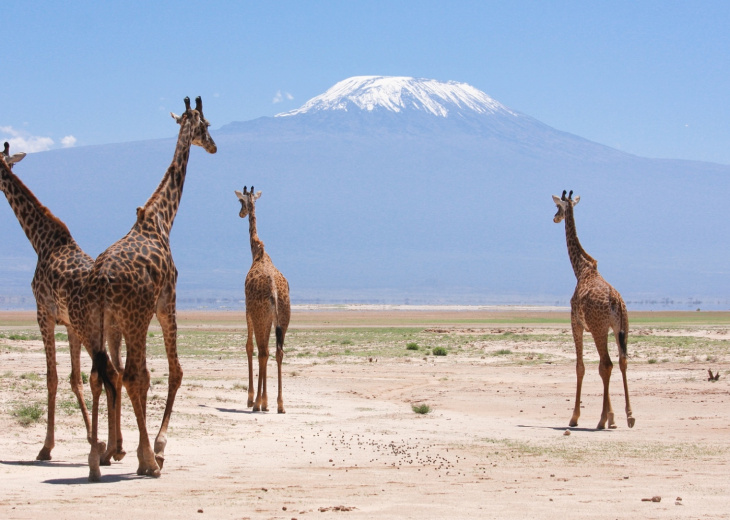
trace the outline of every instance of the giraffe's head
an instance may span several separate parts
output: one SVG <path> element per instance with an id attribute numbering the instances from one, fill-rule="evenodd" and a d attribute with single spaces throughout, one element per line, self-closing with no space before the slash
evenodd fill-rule
<path id="1" fill-rule="evenodd" d="M 210 153 L 216 153 L 217 147 L 209 133 L 208 128 L 211 125 L 203 115 L 202 100 L 199 95 L 196 99 L 196 104 L 195 109 L 191 109 L 189 96 L 184 99 L 186 109 L 184 113 L 179 116 L 171 112 L 171 115 L 181 127 L 188 119 L 191 122 L 192 144 L 200 146 Z"/>
<path id="2" fill-rule="evenodd" d="M 255 187 L 251 186 L 251 190 L 249 192 L 245 186 L 242 192 L 235 190 L 235 194 L 236 194 L 241 203 L 241 209 L 238 215 L 242 218 L 244 218 L 250 214 L 254 210 L 255 202 L 261 195 L 262 191 L 254 192 L 254 188 Z"/>
<path id="3" fill-rule="evenodd" d="M 17 153 L 11 156 L 9 151 L 10 147 L 9 142 L 6 141 L 4 144 L 4 149 L 2 153 L 2 157 L 8 167 L 12 168 L 14 164 L 21 161 L 26 155 L 25 153 Z"/>
<path id="4" fill-rule="evenodd" d="M 560 223 L 565 217 L 566 208 L 569 203 L 573 208 L 579 201 L 581 196 L 576 196 L 574 200 L 572 197 L 573 192 L 572 189 L 566 198 L 566 191 L 564 190 L 561 197 L 558 197 L 554 195 L 552 196 L 555 203 L 557 207 L 557 212 L 553 219 L 555 223 Z"/>

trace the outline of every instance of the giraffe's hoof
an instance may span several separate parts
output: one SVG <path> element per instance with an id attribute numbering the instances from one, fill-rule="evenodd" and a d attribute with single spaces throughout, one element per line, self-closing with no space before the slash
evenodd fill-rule
<path id="1" fill-rule="evenodd" d="M 149 468 L 139 467 L 137 471 L 137 475 L 142 476 L 149 476 L 155 478 L 159 478 L 161 474 L 160 469 L 156 467 Z"/>
<path id="2" fill-rule="evenodd" d="M 609 425 L 609 429 L 617 429 L 617 425 L 614 423 L 610 424 Z"/>
<path id="3" fill-rule="evenodd" d="M 578 425 L 578 421 L 576 420 L 572 420 L 569 422 L 569 426 L 572 427 L 577 427 Z"/>
<path id="4" fill-rule="evenodd" d="M 101 474 L 100 470 L 96 469 L 97 470 L 90 470 L 89 474 L 88 481 L 93 483 L 100 482 L 101 478 Z"/>
<path id="5" fill-rule="evenodd" d="M 126 453 L 127 452 L 122 449 L 120 449 L 115 453 L 113 455 L 113 459 L 116 461 L 120 461 L 125 457 Z"/>
<path id="6" fill-rule="evenodd" d="M 596 428 L 596 429 L 601 430 L 605 429 L 605 423 L 599 422 Z"/>
<path id="7" fill-rule="evenodd" d="M 253 407 L 254 405 L 254 401 L 251 399 L 250 398 L 247 402 L 247 407 Z"/>
<path id="8" fill-rule="evenodd" d="M 39 453 L 36 458 L 36 460 L 43 461 L 47 461 L 52 460 L 51 451 L 52 450 L 44 446 Z"/>
<path id="9" fill-rule="evenodd" d="M 278 409 L 278 413 L 282 414 L 286 413 L 285 409 L 283 407 Z"/>
<path id="10" fill-rule="evenodd" d="M 633 428 L 635 424 L 635 418 L 633 417 L 628 417 L 627 420 L 629 428 Z"/>
<path id="11" fill-rule="evenodd" d="M 165 459 L 163 455 L 156 455 L 155 458 L 160 470 L 163 468 L 164 463 Z"/>

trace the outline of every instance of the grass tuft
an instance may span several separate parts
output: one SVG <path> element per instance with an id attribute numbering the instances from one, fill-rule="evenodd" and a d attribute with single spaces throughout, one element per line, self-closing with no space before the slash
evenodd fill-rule
<path id="1" fill-rule="evenodd" d="M 44 413 L 44 407 L 37 403 L 26 405 L 19 405 L 13 410 L 12 415 L 16 417 L 21 425 L 25 426 L 29 426 L 34 423 L 39 422 Z"/>
<path id="2" fill-rule="evenodd" d="M 447 354 L 447 350 L 443 347 L 434 347 L 432 351 L 433 355 L 436 356 L 446 356 Z"/>
<path id="3" fill-rule="evenodd" d="M 412 405 L 412 410 L 414 413 L 423 415 L 427 414 L 431 412 L 431 407 L 427 404 L 423 403 L 425 404 Z"/>

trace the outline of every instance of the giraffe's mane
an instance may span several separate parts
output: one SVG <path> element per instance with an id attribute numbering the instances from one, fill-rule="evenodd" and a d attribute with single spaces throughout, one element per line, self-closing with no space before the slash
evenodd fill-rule
<path id="1" fill-rule="evenodd" d="M 174 155 L 173 157 L 173 161 L 166 171 L 157 187 L 142 208 L 144 211 L 143 218 L 149 213 L 147 210 L 154 205 L 160 198 L 162 192 L 166 186 L 172 173 L 172 169 L 174 168 Z M 180 116 L 186 119 L 180 123 L 180 133 L 182 132 L 184 127 L 188 122 L 193 111 L 193 108 L 189 112 L 187 111 Z"/>
<path id="2" fill-rule="evenodd" d="M 70 231 L 65 223 L 53 214 L 46 206 L 42 204 L 30 189 L 23 183 L 21 179 L 14 174 L 6 165 L 5 161 L 2 161 L 2 167 L 10 177 L 16 184 L 25 197 L 29 200 L 33 207 L 43 215 L 48 220 L 54 223 L 67 235 L 71 236 Z"/>

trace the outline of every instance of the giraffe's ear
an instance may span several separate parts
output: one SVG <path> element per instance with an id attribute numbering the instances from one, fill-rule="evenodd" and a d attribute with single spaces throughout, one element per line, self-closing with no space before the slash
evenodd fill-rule
<path id="1" fill-rule="evenodd" d="M 242 192 L 238 191 L 239 190 L 234 190 L 235 193 L 239 200 L 245 200 Z"/>
<path id="2" fill-rule="evenodd" d="M 175 114 L 172 112 L 170 112 L 171 117 L 179 124 L 183 123 L 182 122 L 182 116 L 179 116 Z"/>
<path id="3" fill-rule="evenodd" d="M 26 153 L 16 153 L 6 159 L 6 161 L 8 165 L 12 165 L 24 159 L 26 155 Z"/>
<path id="4" fill-rule="evenodd" d="M 559 206 L 561 205 L 563 201 L 562 201 L 560 197 L 553 195 L 552 197 L 555 204 Z"/>
<path id="5" fill-rule="evenodd" d="M 580 200 L 580 196 L 576 196 L 573 200 L 572 198 L 573 204 L 573 206 L 577 205 Z"/>
<path id="6" fill-rule="evenodd" d="M 258 193 L 257 191 L 254 197 L 254 201 L 255 200 L 259 199 L 262 194 L 262 191 L 258 191 Z"/>

